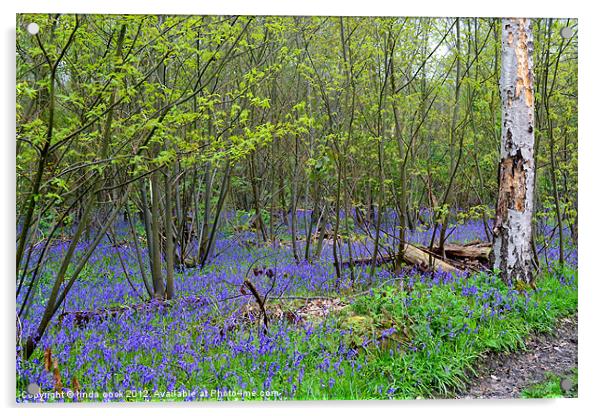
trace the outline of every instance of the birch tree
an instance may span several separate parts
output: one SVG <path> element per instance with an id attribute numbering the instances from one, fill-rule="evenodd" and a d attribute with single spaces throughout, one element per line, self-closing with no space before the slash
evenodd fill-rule
<path id="1" fill-rule="evenodd" d="M 532 229 L 534 178 L 534 99 L 533 76 L 533 39 L 530 19 L 502 19 L 502 64 L 500 84 L 502 103 L 502 131 L 499 167 L 499 187 L 494 230 L 493 259 L 494 268 L 501 270 L 501 277 L 507 284 L 531 284 L 533 280 L 531 261 L 532 254 L 530 244 Z"/>

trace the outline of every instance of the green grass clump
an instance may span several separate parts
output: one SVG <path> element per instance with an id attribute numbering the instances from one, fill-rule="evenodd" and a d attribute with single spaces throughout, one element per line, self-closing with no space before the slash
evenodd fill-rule
<path id="1" fill-rule="evenodd" d="M 563 376 L 555 374 L 548 373 L 545 380 L 539 383 L 534 384 L 524 389 L 521 393 L 521 398 L 572 398 L 577 397 L 578 387 L 578 372 L 576 367 L 567 376 Z M 563 387 L 563 379 L 565 384 Z"/>

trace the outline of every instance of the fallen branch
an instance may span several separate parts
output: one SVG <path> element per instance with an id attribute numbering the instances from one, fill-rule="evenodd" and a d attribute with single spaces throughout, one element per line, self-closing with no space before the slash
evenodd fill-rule
<path id="1" fill-rule="evenodd" d="M 263 316 L 264 328 L 264 332 L 267 333 L 268 329 L 269 320 L 265 308 L 265 301 L 262 299 L 257 290 L 250 280 L 245 279 L 243 285 L 248 288 L 255 299 Z M 241 286 L 241 291 L 244 296 L 246 293 Z"/>
<path id="2" fill-rule="evenodd" d="M 410 265 L 415 266 L 424 271 L 434 270 L 457 273 L 467 269 L 475 271 L 483 269 L 489 262 L 489 256 L 491 249 L 491 244 L 478 241 L 474 241 L 465 245 L 453 244 L 448 244 L 444 246 L 445 254 L 445 259 L 440 255 L 440 251 L 436 246 L 432 252 L 427 247 L 419 247 L 406 243 L 403 257 L 403 261 Z M 376 264 L 379 265 L 395 261 L 396 255 L 390 254 L 377 257 Z M 372 263 L 372 256 L 350 260 L 355 265 L 367 265 Z M 341 267 L 350 267 L 350 261 L 348 260 L 341 263 Z"/>

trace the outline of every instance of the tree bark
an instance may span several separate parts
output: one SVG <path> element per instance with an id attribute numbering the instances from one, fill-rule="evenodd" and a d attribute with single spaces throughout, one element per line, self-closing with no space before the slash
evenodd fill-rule
<path id="1" fill-rule="evenodd" d="M 502 98 L 502 132 L 499 171 L 499 189 L 494 230 L 493 255 L 492 263 L 495 269 L 499 269 L 501 278 L 509 285 L 519 283 L 532 284 L 533 280 L 530 245 L 532 229 L 534 175 L 534 100 L 533 77 L 533 38 L 530 19 L 502 19 L 502 65 L 500 85 Z"/>

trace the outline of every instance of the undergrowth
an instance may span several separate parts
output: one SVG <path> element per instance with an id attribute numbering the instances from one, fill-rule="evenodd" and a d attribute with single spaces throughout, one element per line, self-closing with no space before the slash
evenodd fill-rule
<path id="1" fill-rule="evenodd" d="M 44 340 L 43 348 L 51 347 L 59 365 L 65 391 L 72 391 L 71 382 L 75 376 L 83 391 L 122 393 L 113 397 L 89 397 L 83 400 L 137 401 L 141 400 L 366 399 L 396 399 L 450 397 L 463 388 L 473 372 L 478 357 L 489 351 L 510 351 L 522 348 L 528 333 L 551 331 L 560 317 L 572 314 L 577 310 L 577 271 L 566 268 L 545 273 L 538 277 L 537 288 L 520 292 L 507 286 L 496 276 L 482 273 L 467 277 L 437 274 L 433 276 L 417 274 L 407 277 L 402 289 L 398 281 L 353 299 L 342 299 L 350 305 L 324 319 L 299 323 L 285 321 L 272 322 L 266 334 L 255 325 L 235 325 L 228 329 L 227 314 L 218 319 L 217 310 L 175 307 L 146 314 L 138 313 L 98 322 L 82 328 L 65 323 L 52 329 Z M 23 394 L 29 383 L 36 382 L 47 393 L 55 388 L 52 373 L 43 369 L 44 349 L 40 348 L 28 362 L 17 358 L 17 401 L 56 401 L 56 398 L 32 398 Z M 241 392 L 256 392 L 256 395 L 240 396 Z"/>

